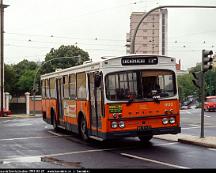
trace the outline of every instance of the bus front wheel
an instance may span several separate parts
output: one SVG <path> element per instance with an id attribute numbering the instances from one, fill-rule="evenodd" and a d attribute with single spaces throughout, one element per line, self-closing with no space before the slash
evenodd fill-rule
<path id="1" fill-rule="evenodd" d="M 141 142 L 145 142 L 145 143 L 150 141 L 152 139 L 153 135 L 145 136 L 140 136 L 142 135 L 138 136 Z"/>
<path id="2" fill-rule="evenodd" d="M 88 138 L 87 129 L 87 124 L 85 119 L 82 115 L 79 125 L 80 130 L 79 128 L 81 138 L 85 141 L 86 141 L 90 138 Z"/>

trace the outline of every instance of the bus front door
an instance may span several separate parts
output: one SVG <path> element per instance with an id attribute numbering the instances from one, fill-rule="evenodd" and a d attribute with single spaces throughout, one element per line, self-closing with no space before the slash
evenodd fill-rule
<path id="1" fill-rule="evenodd" d="M 89 85 L 89 91 L 90 109 L 90 125 L 91 135 L 96 136 L 101 136 L 98 133 L 98 129 L 102 128 L 101 127 L 101 87 L 96 87 L 95 84 L 95 73 L 89 73 L 88 77 Z"/>
<path id="2" fill-rule="evenodd" d="M 60 125 L 63 125 L 63 110 L 62 106 L 63 94 L 62 79 L 61 77 L 60 79 L 56 79 L 56 83 L 57 97 L 57 120 L 56 118 L 58 125 L 60 122 Z"/>

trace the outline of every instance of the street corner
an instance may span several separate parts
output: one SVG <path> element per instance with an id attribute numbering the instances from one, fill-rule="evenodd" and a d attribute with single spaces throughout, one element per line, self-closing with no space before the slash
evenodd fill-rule
<path id="1" fill-rule="evenodd" d="M 200 136 L 196 136 L 185 134 L 175 134 L 177 135 L 170 134 L 166 134 L 164 135 L 155 135 L 154 138 L 170 141 L 174 141 L 183 143 L 196 145 L 206 147 L 212 148 L 216 148 L 216 137 L 210 136 L 209 136 L 202 138 L 198 137 Z"/>
<path id="2" fill-rule="evenodd" d="M 188 135 L 184 135 L 178 138 L 178 142 L 184 143 L 197 145 L 205 147 L 214 148 L 216 148 L 216 137 L 210 136 L 206 136 L 208 137 L 201 138 L 197 136 Z"/>

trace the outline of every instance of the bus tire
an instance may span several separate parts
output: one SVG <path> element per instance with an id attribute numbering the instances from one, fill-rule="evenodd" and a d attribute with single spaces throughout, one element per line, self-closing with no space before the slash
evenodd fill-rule
<path id="1" fill-rule="evenodd" d="M 137 137 L 139 138 L 141 142 L 145 142 L 146 143 L 150 141 L 152 139 L 153 135 L 144 136 L 141 135 Z"/>
<path id="2" fill-rule="evenodd" d="M 79 133 L 82 140 L 87 141 L 88 141 L 89 138 L 87 132 L 87 124 L 85 119 L 84 116 L 81 116 L 79 123 Z"/>

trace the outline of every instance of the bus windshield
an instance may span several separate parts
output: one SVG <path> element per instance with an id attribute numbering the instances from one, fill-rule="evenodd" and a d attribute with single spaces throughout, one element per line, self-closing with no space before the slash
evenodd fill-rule
<path id="1" fill-rule="evenodd" d="M 107 99 L 114 101 L 134 99 L 138 99 L 153 98 L 155 95 L 159 98 L 165 98 L 174 96 L 176 93 L 175 79 L 175 75 L 173 71 L 167 70 L 145 70 L 139 71 L 141 70 L 137 71 L 124 71 L 111 73 L 107 75 L 105 80 L 106 84 L 106 95 Z"/>

